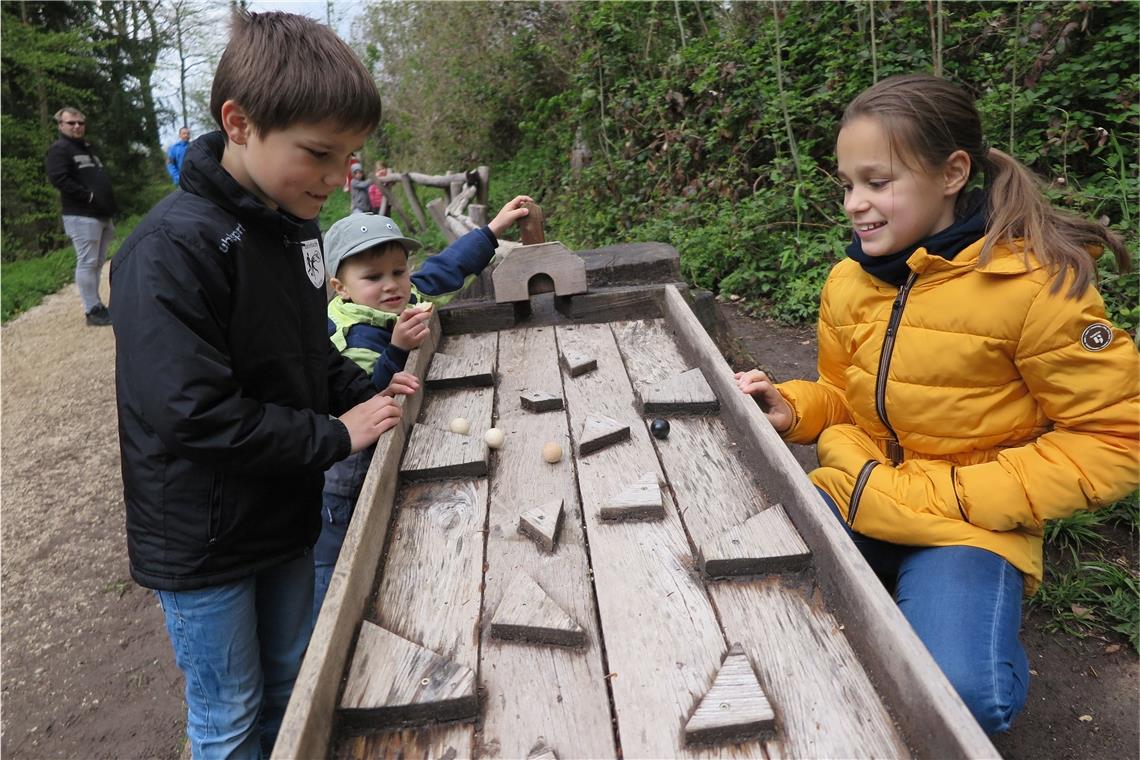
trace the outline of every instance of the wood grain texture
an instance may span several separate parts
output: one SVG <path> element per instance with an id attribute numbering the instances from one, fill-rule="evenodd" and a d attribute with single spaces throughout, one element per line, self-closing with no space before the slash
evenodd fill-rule
<path id="1" fill-rule="evenodd" d="M 521 244 L 526 245 L 533 245 L 545 243 L 544 220 L 544 215 L 540 206 L 532 202 L 527 202 L 522 205 L 529 211 L 527 215 L 520 218 L 517 222 Z"/>
<path id="2" fill-rule="evenodd" d="M 710 546 L 700 548 L 700 562 L 702 571 L 710 578 L 723 578 L 802 570 L 810 562 L 810 551 L 794 527 L 780 504 L 775 504 L 741 524 L 728 529 Z"/>
<path id="3" fill-rule="evenodd" d="M 775 714 L 742 647 L 735 643 L 728 653 L 709 690 L 699 702 L 685 727 L 686 742 L 695 744 L 743 741 L 756 737 L 775 727 Z"/>
<path id="4" fill-rule="evenodd" d="M 518 529 L 519 533 L 533 540 L 543 550 L 547 552 L 553 552 L 556 545 L 558 536 L 562 525 L 564 512 L 563 504 L 565 499 L 560 497 L 529 510 L 520 515 Z"/>
<path id="5" fill-rule="evenodd" d="M 530 751 L 527 756 L 527 760 L 558 760 L 558 756 L 553 749 L 540 742 L 534 747 Z"/>
<path id="6" fill-rule="evenodd" d="M 587 639 L 584 629 L 553 601 L 547 594 L 524 570 L 518 573 L 508 586 L 491 620 L 490 636 L 495 639 L 574 647 L 586 646 Z"/>
<path id="7" fill-rule="evenodd" d="M 578 436 L 578 456 L 584 456 L 619 442 L 629 440 L 630 434 L 630 426 L 626 424 L 602 415 L 587 415 L 583 421 Z"/>
<path id="8" fill-rule="evenodd" d="M 536 275 L 544 275 L 552 281 L 554 293 L 558 296 L 569 296 L 587 292 L 585 263 L 561 243 L 554 241 L 530 245 L 524 245 L 514 249 L 496 268 L 492 276 L 496 301 L 500 303 L 528 301 L 532 293 L 531 282 Z"/>
<path id="9" fill-rule="evenodd" d="M 409 480 L 422 480 L 484 476 L 488 473 L 489 449 L 482 437 L 463 435 L 419 423 L 412 431 L 399 472 Z"/>
<path id="10" fill-rule="evenodd" d="M 609 447 L 577 462 L 578 476 L 606 650 L 618 733 L 624 757 L 761 757 L 763 750 L 758 742 L 709 749 L 685 747 L 682 729 L 696 701 L 705 693 L 728 648 L 697 572 L 686 537 L 668 490 L 663 492 L 666 516 L 660 521 L 601 523 L 598 511 L 608 498 L 628 482 L 629 473 L 660 472 L 654 448 L 643 425 L 631 424 L 631 444 Z M 629 424 L 639 420 L 633 392 L 608 325 L 578 325 L 557 328 L 559 345 L 597 357 L 598 371 L 574 378 L 564 377 L 564 391 L 572 428 L 577 429 L 588 415 L 601 414 Z M 551 742 L 571 755 L 579 754 L 569 745 Z"/>
<path id="11" fill-rule="evenodd" d="M 524 571 L 539 583 L 551 598 L 586 631 L 588 641 L 597 642 L 599 637 L 573 462 L 569 456 L 551 466 L 536 454 L 549 439 L 570 450 L 566 414 L 533 414 L 522 409 L 517 399 L 526 389 L 541 388 L 562 391 L 554 329 L 547 327 L 506 331 L 500 334 L 500 378 L 497 426 L 507 433 L 509 444 L 495 454 L 488 524 L 480 681 L 485 693 L 479 757 L 525 758 L 539 738 L 566 757 L 612 758 L 616 755 L 601 647 L 575 648 L 508 645 L 490 638 L 489 622 L 513 576 Z M 520 515 L 549 494 L 564 501 L 565 517 L 555 552 L 537 552 L 532 541 L 516 532 Z"/>
<path id="12" fill-rule="evenodd" d="M 649 472 L 627 485 L 607 500 L 598 511 L 601 520 L 633 520 L 660 519 L 664 517 L 664 509 L 660 484 L 656 472 Z"/>
<path id="13" fill-rule="evenodd" d="M 478 710 L 474 671 L 392 633 L 366 620 L 362 623 L 340 704 L 340 716 L 350 725 L 364 729 L 380 729 L 400 725 L 419 725 L 428 722 L 473 719 Z"/>
<path id="14" fill-rule="evenodd" d="M 615 287 L 596 289 L 565 299 L 559 299 L 555 304 L 561 316 L 567 321 L 592 323 L 607 322 L 615 320 L 661 317 L 660 286 L 640 287 Z"/>
<path id="15" fill-rule="evenodd" d="M 445 334 L 456 335 L 508 329 L 514 326 L 518 320 L 514 304 L 498 304 L 491 300 L 484 299 L 475 301 L 463 300 L 455 300 L 437 309 Z"/>
<path id="16" fill-rule="evenodd" d="M 673 246 L 658 242 L 647 242 L 610 245 L 595 249 L 581 250 L 575 252 L 586 264 L 589 288 L 621 286 L 644 286 L 651 283 L 681 282 L 678 252 Z"/>
<path id="17" fill-rule="evenodd" d="M 594 370 L 597 368 L 597 362 L 595 358 L 572 350 L 562 349 L 560 353 L 561 363 L 563 367 L 572 378 Z"/>
<path id="18" fill-rule="evenodd" d="M 647 414 L 702 414 L 715 413 L 719 408 L 719 402 L 699 368 L 692 368 L 662 382 L 647 386 L 641 393 L 643 411 Z"/>
<path id="19" fill-rule="evenodd" d="M 422 388 L 411 396 L 401 396 L 396 400 L 404 412 L 399 424 L 379 439 L 321 609 L 295 684 L 272 754 L 277 759 L 322 757 L 328 755 L 337 695 L 346 660 L 368 596 L 371 592 L 380 556 L 386 541 L 394 505 L 398 466 L 408 430 L 418 415 L 426 392 Z M 429 320 L 429 334 L 421 346 L 411 352 L 406 363 L 406 370 L 421 377 L 440 339 L 440 324 L 437 318 Z"/>
<path id="20" fill-rule="evenodd" d="M 557 395 L 543 391 L 530 391 L 519 395 L 519 398 L 522 408 L 528 411 L 538 413 L 562 410 L 564 406 L 564 402 L 561 395 Z"/>
<path id="21" fill-rule="evenodd" d="M 433 358 L 425 380 L 428 387 L 435 390 L 447 388 L 468 387 L 489 387 L 494 385 L 494 354 L 481 354 L 472 352 L 459 356 L 450 355 L 437 352 Z"/>
<path id="22" fill-rule="evenodd" d="M 662 305 L 685 362 L 705 368 L 707 378 L 722 403 L 722 418 L 729 426 L 729 434 L 744 459 L 765 481 L 768 497 L 783 504 L 791 520 L 813 551 L 813 566 L 830 609 L 845 625 L 845 630 L 864 667 L 872 674 L 883 698 L 893 707 L 895 717 L 912 744 L 931 757 L 999 757 L 996 751 L 842 529 L 753 400 L 738 392 L 731 370 L 697 320 L 678 289 L 666 285 Z"/>

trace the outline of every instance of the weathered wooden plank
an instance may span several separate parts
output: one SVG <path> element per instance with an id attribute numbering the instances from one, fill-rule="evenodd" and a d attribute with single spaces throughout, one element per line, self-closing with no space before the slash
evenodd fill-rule
<path id="1" fill-rule="evenodd" d="M 388 534 L 397 480 L 397 470 L 408 431 L 418 414 L 425 395 L 422 389 L 414 395 L 397 399 L 403 410 L 402 422 L 379 440 L 323 604 L 292 693 L 272 755 L 276 759 L 321 757 L 328 754 L 336 700 L 343 670 L 367 598 L 372 589 L 379 558 Z M 430 322 L 429 335 L 420 348 L 411 352 L 406 364 L 408 371 L 421 377 L 440 339 L 440 322 L 434 317 Z"/>
<path id="2" fill-rule="evenodd" d="M 910 757 L 910 752 L 837 622 L 821 603 L 809 604 L 792 588 L 774 579 L 713 584 L 709 587 L 729 639 L 741 642 L 750 656 L 770 700 L 779 712 L 783 751 L 790 757 Z"/>
<path id="3" fill-rule="evenodd" d="M 501 332 L 499 358 L 500 378 L 497 426 L 507 432 L 509 444 L 496 453 L 488 522 L 483 620 L 489 622 L 514 574 L 524 572 L 541 584 L 555 602 L 585 629 L 589 641 L 597 642 L 599 637 L 572 461 L 568 458 L 550 466 L 537 453 L 546 441 L 558 441 L 570 449 L 565 414 L 533 414 L 522 409 L 516 400 L 528 388 L 562 389 L 553 328 L 539 328 Z M 616 754 L 600 646 L 590 646 L 584 650 L 550 647 L 506 645 L 490 638 L 489 624 L 484 626 L 480 678 L 485 694 L 479 756 L 515 758 L 526 757 L 539 739 L 565 757 L 612 758 Z M 516 532 L 520 514 L 534 506 L 534 500 L 549 494 L 564 500 L 566 514 L 556 550 L 552 554 L 537 551 L 532 541 Z"/>
<path id="4" fill-rule="evenodd" d="M 664 517 L 664 509 L 661 489 L 656 470 L 643 475 L 635 481 L 627 485 L 605 502 L 599 510 L 599 517 L 604 520 L 660 519 Z"/>
<path id="5" fill-rule="evenodd" d="M 700 325 L 678 289 L 666 285 L 662 305 L 685 361 L 702 368 L 721 402 L 728 433 L 751 470 L 763 476 L 768 497 L 783 504 L 795 526 L 813 550 L 813 566 L 831 610 L 845 626 L 846 632 L 864 667 L 872 674 L 883 698 L 895 708 L 895 716 L 907 736 L 928 755 L 942 757 L 998 757 L 996 751 L 851 542 L 825 505 L 787 448 L 752 399 L 740 393 L 732 376 L 732 371 Z"/>
<path id="6" fill-rule="evenodd" d="M 628 440 L 630 436 L 630 425 L 602 415 L 587 415 L 582 423 L 578 437 L 578 453 L 580 457 L 602 449 L 615 443 Z"/>
<path id="7" fill-rule="evenodd" d="M 575 251 L 586 262 L 588 283 L 591 290 L 602 287 L 627 286 L 644 286 L 651 283 L 679 282 L 681 278 L 678 252 L 673 246 L 658 242 L 617 244 L 594 249 Z"/>
<path id="8" fill-rule="evenodd" d="M 709 690 L 697 705 L 685 728 L 686 741 L 690 743 L 718 743 L 756 738 L 763 732 L 773 729 L 775 724 L 775 714 L 741 645 L 735 643 L 728 653 Z"/>
<path id="9" fill-rule="evenodd" d="M 560 497 L 525 512 L 520 516 L 518 529 L 519 533 L 533 539 L 545 552 L 553 552 L 562 525 L 564 513 L 564 497 Z"/>
<path id="10" fill-rule="evenodd" d="M 811 552 L 794 527 L 781 504 L 775 504 L 741 524 L 727 529 L 711 546 L 699 548 L 701 569 L 709 578 L 720 578 L 754 575 L 763 573 L 796 571 L 807 567 Z"/>
<path id="11" fill-rule="evenodd" d="M 518 220 L 517 224 L 521 243 L 525 246 L 540 244 L 545 242 L 544 215 L 540 206 L 532 202 L 523 204 L 529 213 Z"/>
<path id="12" fill-rule="evenodd" d="M 488 488 L 486 479 L 437 481 L 403 486 L 397 495 L 397 509 L 382 579 L 372 605 L 366 613 L 366 619 L 476 672 L 478 668 L 478 623 L 480 614 L 483 550 L 483 527 L 487 508 Z M 450 731 L 433 734 L 438 743 L 427 749 L 432 756 L 439 757 L 447 746 L 469 746 L 473 739 L 464 737 L 463 732 L 474 733 L 471 725 L 458 725 Z M 385 732 L 355 743 L 360 753 L 376 753 L 379 746 L 394 746 L 392 732 Z M 424 415 L 432 415 L 438 400 L 429 394 Z"/>
<path id="13" fill-rule="evenodd" d="M 426 383 L 429 388 L 435 390 L 460 387 L 488 387 L 494 385 L 494 353 L 485 354 L 471 352 L 462 356 L 455 356 L 436 352 L 427 373 Z"/>
<path id="14" fill-rule="evenodd" d="M 715 413 L 719 408 L 719 403 L 711 388 L 701 373 L 700 368 L 692 368 L 662 382 L 645 387 L 640 393 L 643 409 L 646 414 L 698 414 Z"/>
<path id="15" fill-rule="evenodd" d="M 499 304 L 491 300 L 468 301 L 464 300 L 456 300 L 439 308 L 438 312 L 444 332 L 450 335 L 495 331 L 514 327 L 518 320 L 515 304 Z"/>
<path id="16" fill-rule="evenodd" d="M 418 725 L 432 721 L 472 719 L 477 715 L 478 704 L 474 671 L 365 620 L 362 624 L 340 704 L 340 715 L 348 724 L 364 729 L 378 729 L 401 725 Z"/>
<path id="17" fill-rule="evenodd" d="M 587 637 L 584 629 L 552 600 L 549 596 L 525 571 L 520 571 L 509 584 L 491 620 L 490 634 L 492 638 L 562 646 L 578 647 L 587 645 Z"/>
<path id="18" fill-rule="evenodd" d="M 474 751 L 474 732 L 469 726 L 450 724 L 388 731 L 378 734 L 344 737 L 335 748 L 334 760 L 376 760 L 380 758 L 399 758 L 403 760 L 438 760 L 473 757 Z M 298 759 L 320 758 L 325 755 L 314 755 Z"/>
<path id="19" fill-rule="evenodd" d="M 631 424 L 632 444 L 609 447 L 578 462 L 578 477 L 609 667 L 613 674 L 609 680 L 624 757 L 759 757 L 762 751 L 758 742 L 708 749 L 696 749 L 683 745 L 683 728 L 695 703 L 708 688 L 727 648 L 712 608 L 696 572 L 688 542 L 669 493 L 664 491 L 666 514 L 662 521 L 602 523 L 599 519 L 600 506 L 627 481 L 630 473 L 659 472 L 655 452 L 643 425 Z M 588 414 L 603 414 L 630 424 L 636 422 L 634 396 L 610 329 L 602 324 L 556 328 L 560 345 L 598 358 L 598 370 L 575 378 L 564 377 L 564 391 L 572 426 L 578 427 Z M 551 743 L 576 755 L 572 745 Z"/>
<path id="20" fill-rule="evenodd" d="M 568 321 L 594 323 L 628 319 L 655 318 L 662 316 L 658 289 L 651 287 L 613 287 L 593 290 L 567 298 L 556 300 L 555 306 L 559 313 Z"/>
<path id="21" fill-rule="evenodd" d="M 413 428 L 399 472 L 409 480 L 422 480 L 484 476 L 488 473 L 489 450 L 484 438 L 455 433 L 419 423 Z"/>

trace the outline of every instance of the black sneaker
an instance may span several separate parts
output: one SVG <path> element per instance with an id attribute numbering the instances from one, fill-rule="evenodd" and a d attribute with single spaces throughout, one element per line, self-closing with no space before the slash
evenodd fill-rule
<path id="1" fill-rule="evenodd" d="M 85 318 L 87 326 L 108 326 L 112 324 L 110 312 L 106 306 L 100 304 L 87 313 Z"/>

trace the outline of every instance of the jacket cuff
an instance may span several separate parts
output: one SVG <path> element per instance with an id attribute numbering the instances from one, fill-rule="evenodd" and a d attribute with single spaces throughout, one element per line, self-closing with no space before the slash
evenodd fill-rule
<path id="1" fill-rule="evenodd" d="M 330 415 L 329 419 L 332 424 L 332 428 L 337 439 L 336 454 L 335 461 L 340 461 L 348 457 L 352 452 L 351 437 L 346 425 L 338 418 Z"/>

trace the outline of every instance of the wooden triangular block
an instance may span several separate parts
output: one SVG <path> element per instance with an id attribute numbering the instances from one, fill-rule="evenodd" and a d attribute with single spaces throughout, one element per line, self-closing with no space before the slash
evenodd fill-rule
<path id="1" fill-rule="evenodd" d="M 630 426 L 607 417 L 588 415 L 585 420 L 578 439 L 578 452 L 580 456 L 594 452 L 614 443 L 629 439 L 630 435 Z"/>
<path id="2" fill-rule="evenodd" d="M 780 504 L 775 504 L 745 521 L 724 531 L 709 547 L 700 547 L 700 565 L 707 576 L 717 578 L 795 571 L 804 568 L 810 560 L 810 551 Z"/>
<path id="3" fill-rule="evenodd" d="M 430 722 L 474 719 L 479 712 L 474 671 L 365 620 L 362 624 L 340 705 L 341 716 L 349 723 L 376 729 L 400 725 L 417 725 Z"/>
<path id="4" fill-rule="evenodd" d="M 636 482 L 629 485 L 600 508 L 599 517 L 604 520 L 644 519 L 659 519 L 665 516 L 660 484 L 655 472 L 644 473 Z"/>
<path id="5" fill-rule="evenodd" d="M 774 728 L 775 716 L 767 697 L 760 685 L 748 658 L 739 644 L 735 644 L 729 651 L 709 690 L 700 701 L 685 727 L 686 742 L 690 744 L 739 742 L 752 739 Z"/>
<path id="6" fill-rule="evenodd" d="M 425 425 L 413 426 L 399 471 L 409 480 L 420 480 L 485 476 L 488 471 L 489 452 L 487 444 L 483 438 L 458 434 Z"/>
<path id="7" fill-rule="evenodd" d="M 698 368 L 693 368 L 659 384 L 646 388 L 642 393 L 643 410 L 647 414 L 696 414 L 716 412 L 719 408 L 719 402 L 714 392 Z"/>
<path id="8" fill-rule="evenodd" d="M 437 389 L 463 387 L 489 387 L 494 385 L 495 358 L 493 353 L 485 353 L 474 356 L 454 356 L 436 352 L 432 357 L 425 380 L 427 387 Z"/>
<path id="9" fill-rule="evenodd" d="M 561 363 L 571 377 L 575 377 L 596 369 L 597 367 L 597 362 L 596 358 L 587 356 L 571 349 L 563 349 L 561 352 Z"/>
<path id="10" fill-rule="evenodd" d="M 502 640 L 519 640 L 533 643 L 575 647 L 586 645 L 586 633 L 526 572 L 520 572 L 508 587 L 491 623 L 491 637 Z"/>
<path id="11" fill-rule="evenodd" d="M 553 552 L 560 530 L 564 513 L 563 506 L 563 499 L 557 499 L 545 503 L 526 512 L 521 515 L 518 527 L 518 532 L 532 539 L 543 549 L 547 552 Z"/>
<path id="12" fill-rule="evenodd" d="M 558 757 L 554 750 L 541 741 L 532 747 L 527 756 L 527 760 L 558 760 Z"/>
<path id="13" fill-rule="evenodd" d="M 522 408 L 532 412 L 541 412 L 561 410 L 564 406 L 564 401 L 561 396 L 548 393 L 544 391 L 532 391 L 520 395 L 520 401 Z"/>

